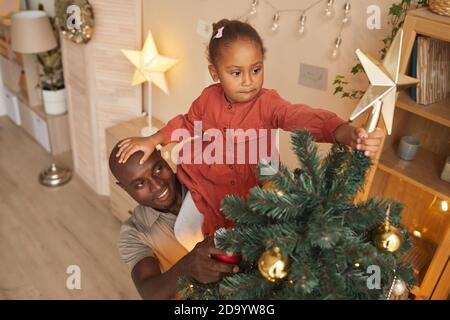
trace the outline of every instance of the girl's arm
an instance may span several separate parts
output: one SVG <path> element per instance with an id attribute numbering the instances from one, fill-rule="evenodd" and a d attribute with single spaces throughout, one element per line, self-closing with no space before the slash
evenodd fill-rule
<path id="1" fill-rule="evenodd" d="M 341 143 L 346 144 L 356 149 L 364 151 L 366 156 L 374 156 L 379 149 L 381 142 L 385 135 L 384 131 L 378 128 L 369 134 L 362 128 L 357 128 L 352 126 L 346 121 L 340 118 L 334 113 L 326 110 L 313 108 L 309 106 L 300 104 L 291 104 L 280 97 L 275 91 L 271 90 L 267 99 L 266 110 L 270 111 L 268 115 L 273 127 L 277 128 L 281 128 L 288 131 L 294 131 L 304 129 L 308 130 L 314 135 L 316 142 Z"/>
<path id="2" fill-rule="evenodd" d="M 334 132 L 338 127 L 347 123 L 348 122 L 340 118 L 334 113 L 327 110 L 315 108 L 302 104 L 292 104 L 280 97 L 277 92 L 273 90 L 268 90 L 264 108 L 267 119 L 273 128 L 280 128 L 287 131 L 295 131 L 305 129 L 311 132 L 317 142 L 336 143 Z"/>
<path id="3" fill-rule="evenodd" d="M 202 95 L 195 100 L 186 114 L 182 115 L 178 115 L 169 121 L 166 125 L 153 135 L 149 137 L 136 137 L 128 138 L 122 141 L 119 146 L 119 150 L 116 157 L 120 157 L 119 163 L 125 163 L 131 155 L 138 151 L 145 152 L 140 161 L 140 164 L 144 163 L 150 156 L 159 144 L 163 146 L 171 142 L 179 142 L 183 139 L 193 135 L 194 129 L 194 122 L 202 119 L 202 115 L 203 101 L 202 103 L 203 92 Z"/>

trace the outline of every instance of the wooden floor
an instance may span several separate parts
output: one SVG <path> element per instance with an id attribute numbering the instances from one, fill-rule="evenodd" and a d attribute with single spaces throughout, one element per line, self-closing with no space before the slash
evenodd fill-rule
<path id="1" fill-rule="evenodd" d="M 76 176 L 67 185 L 56 188 L 47 188 L 40 185 L 37 179 L 39 172 L 51 163 L 51 156 L 20 128 L 16 126 L 6 117 L 0 117 L 0 299 L 140 299 L 131 280 L 128 268 L 119 258 L 116 244 L 120 224 L 109 212 L 107 198 L 98 196 Z M 65 284 L 69 276 L 66 272 L 69 265 L 78 265 L 81 270 L 81 289 L 68 290 Z M 70 156 L 60 161 L 67 163 Z"/>

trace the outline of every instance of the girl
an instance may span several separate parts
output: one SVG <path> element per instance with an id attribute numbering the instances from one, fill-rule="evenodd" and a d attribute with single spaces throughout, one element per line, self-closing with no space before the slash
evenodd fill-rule
<path id="1" fill-rule="evenodd" d="M 166 126 L 150 137 L 140 138 L 128 138 L 119 145 L 120 149 L 116 156 L 120 157 L 119 162 L 125 162 L 134 152 L 143 151 L 142 163 L 149 157 L 158 144 L 164 145 L 177 140 L 173 134 L 176 129 L 187 129 L 193 137 L 194 131 L 194 122 L 201 121 L 203 131 L 214 128 L 224 132 L 230 129 L 281 129 L 292 131 L 307 129 L 313 134 L 317 142 L 343 143 L 364 151 L 366 156 L 374 155 L 377 151 L 384 134 L 380 128 L 369 134 L 362 128 L 354 128 L 335 114 L 326 110 L 316 109 L 300 104 L 292 104 L 281 98 L 276 91 L 263 88 L 264 72 L 264 58 L 265 50 L 261 39 L 256 30 L 248 24 L 240 21 L 223 19 L 213 25 L 213 33 L 208 46 L 209 71 L 213 80 L 220 82 L 204 89 L 200 96 L 193 102 L 187 114 L 177 116 L 168 122 Z M 233 226 L 232 222 L 226 219 L 220 209 L 220 203 L 226 194 L 235 194 L 245 197 L 250 189 L 258 184 L 256 177 L 256 165 L 252 163 L 212 163 L 182 163 L 177 166 L 177 177 L 190 191 L 193 201 L 204 217 L 202 229 L 205 234 L 213 235 L 217 228 Z M 246 152 L 249 153 L 248 144 L 250 140 L 246 140 Z"/>

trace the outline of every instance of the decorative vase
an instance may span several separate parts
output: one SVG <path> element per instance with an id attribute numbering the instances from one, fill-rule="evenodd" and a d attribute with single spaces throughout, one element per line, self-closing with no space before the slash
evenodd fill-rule
<path id="1" fill-rule="evenodd" d="M 59 115 L 64 113 L 67 111 L 65 95 L 65 90 L 63 87 L 63 89 L 52 91 L 54 90 L 42 90 L 43 93 L 44 107 L 46 113 L 52 115 Z"/>

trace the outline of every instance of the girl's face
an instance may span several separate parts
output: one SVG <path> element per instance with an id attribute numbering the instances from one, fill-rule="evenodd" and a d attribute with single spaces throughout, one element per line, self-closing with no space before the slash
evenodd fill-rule
<path id="1" fill-rule="evenodd" d="M 214 81 L 220 81 L 228 101 L 232 103 L 239 103 L 249 101 L 256 97 L 263 85 L 264 75 L 263 55 L 258 45 L 251 41 L 247 40 L 237 40 L 229 46 L 220 48 L 222 49 L 215 65 L 209 65 L 209 71 Z"/>

